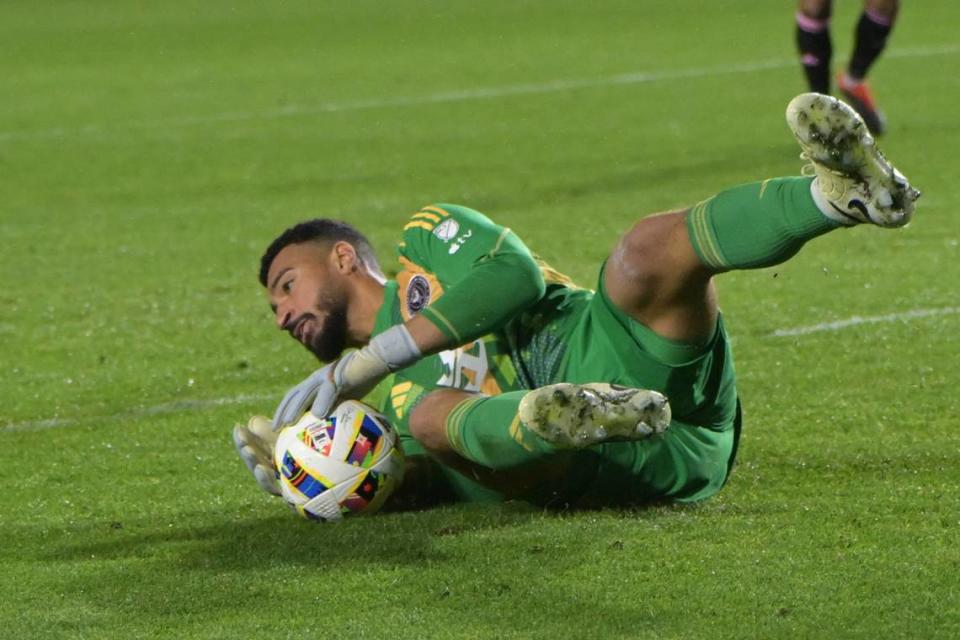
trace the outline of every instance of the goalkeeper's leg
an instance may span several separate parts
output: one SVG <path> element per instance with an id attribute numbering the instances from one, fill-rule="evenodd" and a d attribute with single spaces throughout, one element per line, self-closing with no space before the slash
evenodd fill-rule
<path id="1" fill-rule="evenodd" d="M 669 408 L 662 395 L 650 391 L 594 384 L 576 385 L 563 383 L 529 391 L 510 392 L 490 397 L 449 389 L 432 392 L 415 408 L 410 421 L 411 432 L 439 462 L 507 498 L 518 498 L 547 505 L 607 505 L 663 499 L 701 499 L 718 491 L 725 480 L 734 442 L 734 432 L 716 432 L 670 420 Z"/>
<path id="2" fill-rule="evenodd" d="M 903 226 L 911 220 L 918 193 L 881 153 L 858 115 L 850 107 L 831 97 L 813 93 L 796 97 L 787 108 L 788 124 L 801 146 L 801 157 L 809 162 L 811 177 L 777 178 L 727 189 L 687 210 L 651 216 L 638 222 L 621 240 L 607 261 L 603 284 L 612 303 L 663 338 L 698 344 L 711 337 L 718 315 L 712 276 L 731 270 L 767 267 L 787 261 L 812 239 L 839 228 L 864 223 L 887 227 Z"/>
<path id="3" fill-rule="evenodd" d="M 700 343 L 709 339 L 717 324 L 717 301 L 712 279 L 715 275 L 731 270 L 767 267 L 781 263 L 796 254 L 807 241 L 842 226 L 821 213 L 810 194 L 811 178 L 777 178 L 727 189 L 689 210 L 659 214 L 642 219 L 622 237 L 606 263 L 603 284 L 611 301 L 630 316 L 662 337 L 681 342 Z"/>
<path id="4" fill-rule="evenodd" d="M 555 445 L 539 438 L 520 423 L 517 410 L 526 391 L 512 392 L 490 397 L 453 389 L 441 389 L 427 394 L 411 413 L 409 424 L 411 433 L 426 450 L 443 465 L 509 498 L 528 497 L 533 488 L 562 479 L 569 469 L 572 457 Z"/>
<path id="5" fill-rule="evenodd" d="M 559 383 L 528 391 L 515 391 L 491 397 L 452 389 L 437 390 L 426 396 L 410 415 L 411 435 L 441 460 L 449 452 L 492 469 L 509 469 L 565 450 L 578 449 L 613 440 L 642 440 L 662 434 L 670 426 L 671 412 L 667 399 L 658 392 L 603 383 L 577 384 Z"/>

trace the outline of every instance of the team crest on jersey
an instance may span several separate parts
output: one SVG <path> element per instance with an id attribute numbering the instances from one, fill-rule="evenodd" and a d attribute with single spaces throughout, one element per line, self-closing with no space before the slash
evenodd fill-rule
<path id="1" fill-rule="evenodd" d="M 429 281 L 425 276 L 418 274 L 412 277 L 407 285 L 406 298 L 407 309 L 410 314 L 414 314 L 419 312 L 429 304 L 431 296 L 431 290 Z"/>
<path id="2" fill-rule="evenodd" d="M 459 225 L 457 221 L 451 218 L 448 218 L 441 223 L 433 230 L 433 234 L 438 238 L 444 242 L 448 242 L 456 236 L 459 230 Z"/>

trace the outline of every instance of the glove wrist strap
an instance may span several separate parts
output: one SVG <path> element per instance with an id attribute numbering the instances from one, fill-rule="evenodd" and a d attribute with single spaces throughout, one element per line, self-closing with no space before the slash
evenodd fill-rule
<path id="1" fill-rule="evenodd" d="M 368 387 L 371 382 L 375 383 L 390 373 L 406 367 L 420 359 L 422 354 L 405 325 L 400 324 L 392 327 L 372 339 L 368 345 L 341 358 L 334 372 L 334 380 L 339 388 Z"/>
<path id="2" fill-rule="evenodd" d="M 398 324 L 388 329 L 371 340 L 366 348 L 375 354 L 384 364 L 390 372 L 396 371 L 410 365 L 422 357 L 422 353 L 404 324 Z"/>

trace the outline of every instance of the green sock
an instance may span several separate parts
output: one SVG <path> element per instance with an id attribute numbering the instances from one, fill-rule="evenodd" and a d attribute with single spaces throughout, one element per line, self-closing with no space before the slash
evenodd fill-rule
<path id="1" fill-rule="evenodd" d="M 447 439 L 453 449 L 467 459 L 492 469 L 508 469 L 555 454 L 558 450 L 552 445 L 528 430 L 520 421 L 517 410 L 521 400 L 528 391 L 514 391 L 491 397 L 480 396 L 463 401 L 454 408 L 446 419 Z"/>
<path id="2" fill-rule="evenodd" d="M 687 229 L 692 244 L 698 256 L 705 265 L 719 271 L 767 267 L 782 263 L 797 253 L 806 242 L 841 226 L 821 213 L 810 194 L 811 177 L 785 177 L 734 187 L 694 206 L 687 216 Z"/>

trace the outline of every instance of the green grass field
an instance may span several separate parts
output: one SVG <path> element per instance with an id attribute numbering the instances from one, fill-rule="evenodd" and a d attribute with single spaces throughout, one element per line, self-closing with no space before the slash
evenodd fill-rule
<path id="1" fill-rule="evenodd" d="M 958 433 L 960 229 L 957 155 L 960 49 L 954 1 L 906 2 L 889 49 L 871 76 L 891 125 L 881 147 L 925 193 L 913 226 L 893 233 L 866 227 L 825 236 L 781 268 L 724 275 L 719 292 L 735 348 L 746 421 L 738 467 L 722 494 L 696 507 L 547 514 L 522 504 L 447 507 L 319 526 L 301 520 L 257 490 L 233 452 L 228 429 L 254 413 L 271 413 L 282 393 L 314 367 L 306 352 L 275 330 L 256 278 L 259 254 L 280 230 L 307 216 L 345 217 L 362 227 L 387 259 L 408 214 L 427 202 L 463 202 L 514 228 L 539 254 L 587 285 L 619 234 L 642 215 L 696 202 L 729 185 L 799 172 L 798 150 L 782 120 L 785 103 L 805 87 L 793 53 L 792 2 L 430 1 L 330 3 L 199 0 L 161 3 L 10 1 L 0 4 L 0 350 L 0 636 L 7 638 L 634 638 L 771 637 L 954 638 L 960 636 L 960 437 Z M 836 3 L 835 50 L 846 57 L 859 4 Z M 804 328 L 856 318 L 866 321 L 805 332 Z"/>

